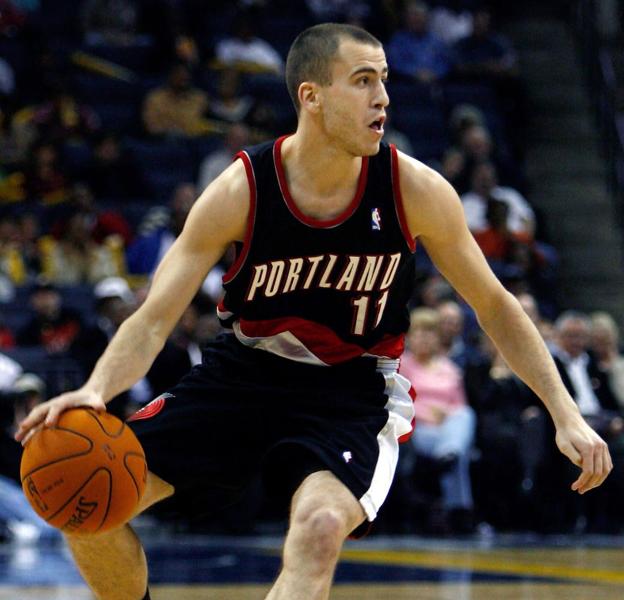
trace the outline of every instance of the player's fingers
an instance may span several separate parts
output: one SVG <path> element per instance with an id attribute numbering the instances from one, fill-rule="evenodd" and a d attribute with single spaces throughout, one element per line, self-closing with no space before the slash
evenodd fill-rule
<path id="1" fill-rule="evenodd" d="M 594 464 L 593 445 L 588 445 L 580 449 L 581 459 L 581 465 L 582 471 L 580 476 L 572 485 L 572 489 L 578 491 L 582 494 L 587 491 L 587 487 L 593 476 L 594 472 Z"/>
<path id="2" fill-rule="evenodd" d="M 50 406 L 45 419 L 45 426 L 50 427 L 54 426 L 58 420 L 58 418 L 61 413 L 67 407 L 61 406 L 58 404 L 54 404 Z"/>
<path id="3" fill-rule="evenodd" d="M 601 446 L 597 446 L 593 454 L 594 458 L 594 472 L 593 476 L 589 482 L 587 486 L 587 491 L 594 488 L 599 486 L 603 481 L 606 476 L 604 473 L 604 455 Z"/>
<path id="4" fill-rule="evenodd" d="M 25 447 L 33 436 L 39 431 L 42 429 L 42 425 L 38 425 L 28 431 L 21 442 L 23 447 Z"/>
<path id="5" fill-rule="evenodd" d="M 34 408 L 24 420 L 19 425 L 14 437 L 16 441 L 24 443 L 24 439 L 27 433 L 33 428 L 43 422 L 46 416 L 49 404 L 47 401 Z"/>

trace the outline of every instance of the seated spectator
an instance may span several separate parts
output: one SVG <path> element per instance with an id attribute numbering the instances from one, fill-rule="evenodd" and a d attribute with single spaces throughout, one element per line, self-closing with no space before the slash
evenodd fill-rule
<path id="1" fill-rule="evenodd" d="M 25 283 L 27 276 L 27 272 L 26 263 L 22 251 L 20 231 L 17 219 L 10 215 L 6 215 L 0 218 L 0 274 L 8 279 L 12 284 L 19 285 Z"/>
<path id="2" fill-rule="evenodd" d="M 190 70 L 184 65 L 178 64 L 170 69 L 165 85 L 156 88 L 148 92 L 143 104 L 142 117 L 145 128 L 148 134 L 189 137 L 207 135 L 216 131 L 214 124 L 205 118 L 209 107 L 209 99 L 205 92 L 193 86 Z"/>
<path id="3" fill-rule="evenodd" d="M 63 306 L 61 295 L 57 288 L 48 280 L 41 278 L 35 283 L 30 296 L 30 304 L 33 311 L 33 315 L 30 320 L 17 334 L 17 342 L 19 346 L 42 346 L 51 354 L 60 354 L 66 352 L 77 337 L 82 327 L 82 319 L 78 312 Z"/>
<path id="4" fill-rule="evenodd" d="M 60 203 L 67 200 L 69 182 L 60 165 L 58 149 L 54 144 L 46 142 L 40 142 L 33 148 L 30 159 L 26 166 L 24 174 L 24 182 L 26 198 L 31 201 L 51 205 Z"/>
<path id="5" fill-rule="evenodd" d="M 134 243 L 127 249 L 126 255 L 129 272 L 134 274 L 151 275 L 154 271 L 183 228 L 187 216 L 197 197 L 196 188 L 192 183 L 184 183 L 177 186 L 173 193 L 168 212 L 163 222 L 154 229 L 149 231 L 145 231 L 135 239 Z"/>
<path id="6" fill-rule="evenodd" d="M 471 34 L 459 40 L 454 47 L 456 62 L 455 67 L 460 74 L 474 76 L 475 78 L 496 77 L 507 75 L 515 75 L 517 71 L 517 57 L 509 41 L 503 36 L 491 30 L 491 13 L 486 9 L 480 9 L 474 12 L 472 30 Z"/>
<path id="7" fill-rule="evenodd" d="M 424 84 L 432 83 L 443 79 L 450 70 L 451 64 L 448 48 L 444 42 L 429 30 L 429 10 L 427 5 L 423 2 L 411 0 L 406 6 L 404 19 L 405 28 L 398 31 L 391 37 L 386 47 L 387 58 L 392 72 Z"/>
<path id="8" fill-rule="evenodd" d="M 475 500 L 483 518 L 497 528 L 509 529 L 528 528 L 560 530 L 563 524 L 559 521 L 546 523 L 552 509 L 557 511 L 550 498 L 548 507 L 543 506 L 554 486 L 552 468 L 557 453 L 552 441 L 550 422 L 538 397 L 515 375 L 491 340 L 482 333 L 480 337 L 479 360 L 470 362 L 465 370 L 465 380 L 468 397 L 477 414 L 477 444 L 481 457 L 475 469 Z"/>
<path id="9" fill-rule="evenodd" d="M 33 543 L 41 540 L 52 541 L 60 541 L 62 537 L 59 530 L 50 526 L 35 513 L 23 493 L 20 480 L 20 466 L 22 447 L 13 437 L 18 425 L 35 406 L 46 400 L 46 387 L 44 381 L 33 373 L 24 373 L 17 378 L 12 386 L 8 395 L 0 400 L 5 406 L 2 411 L 5 416 L 0 424 L 0 520 L 8 530 L 11 540 L 20 543 Z"/>
<path id="10" fill-rule="evenodd" d="M 607 374 L 609 386 L 617 400 L 620 410 L 624 410 L 624 356 L 620 353 L 619 342 L 619 328 L 611 315 L 605 312 L 596 312 L 590 315 L 591 323 L 590 333 L 591 337 L 590 347 L 598 363 L 598 367 L 602 372 Z"/>
<path id="11" fill-rule="evenodd" d="M 603 533 L 616 530 L 623 525 L 623 521 L 620 508 L 624 497 L 624 471 L 622 465 L 624 450 L 624 413 L 610 384 L 609 374 L 601 369 L 598 362 L 589 350 L 590 342 L 590 320 L 585 314 L 574 311 L 567 311 L 560 315 L 555 322 L 556 344 L 553 350 L 554 360 L 566 388 L 577 404 L 582 416 L 607 443 L 613 459 L 614 469 L 607 486 L 577 505 L 576 529 L 581 531 L 585 530 Z"/>
<path id="12" fill-rule="evenodd" d="M 59 285 L 77 285 L 87 283 L 94 283 L 107 276 L 119 275 L 124 272 L 124 250 L 122 238 L 118 235 L 109 235 L 101 244 L 94 239 L 94 227 L 96 223 L 91 213 L 81 208 L 74 208 L 66 221 L 58 239 L 48 234 L 40 239 L 40 246 L 43 274 L 51 281 Z"/>
<path id="13" fill-rule="evenodd" d="M 440 344 L 442 353 L 454 362 L 460 369 L 464 370 L 472 359 L 476 357 L 477 349 L 467 344 L 464 338 L 464 327 L 465 317 L 464 312 L 459 304 L 453 300 L 444 300 L 436 307 L 440 320 Z"/>
<path id="14" fill-rule="evenodd" d="M 198 185 L 198 190 L 203 190 L 232 163 L 233 158 L 237 152 L 250 143 L 250 134 L 249 130 L 245 125 L 233 123 L 229 126 L 227 134 L 224 140 L 224 146 L 214 151 L 205 157 L 202 161 L 199 168 Z"/>
<path id="15" fill-rule="evenodd" d="M 459 0 L 455 1 L 451 0 L 432 8 L 430 18 L 430 30 L 447 44 L 452 45 L 459 40 L 471 35 L 473 27 L 473 16 L 471 12 L 466 9 L 466 4 Z"/>
<path id="16" fill-rule="evenodd" d="M 229 67 L 222 70 L 219 79 L 216 92 L 216 96 L 212 101 L 210 109 L 212 114 L 218 119 L 233 123 L 244 121 L 250 113 L 254 104 L 254 99 L 247 95 L 240 94 L 240 72 L 233 68 Z"/>
<path id="17" fill-rule="evenodd" d="M 526 190 L 526 177 L 519 167 L 517 162 L 511 159 L 494 144 L 491 134 L 484 125 L 476 124 L 466 124 L 462 125 L 460 121 L 458 130 L 461 134 L 459 149 L 464 154 L 464 169 L 459 177 L 457 186 L 461 193 L 465 192 L 470 183 L 471 172 L 477 164 L 484 162 L 490 162 L 494 164 L 501 183 L 506 186 L 510 186 L 521 191 Z M 471 119 L 467 114 L 463 117 Z M 476 117 L 475 113 L 472 118 Z"/>
<path id="18" fill-rule="evenodd" d="M 144 188 L 140 173 L 140 169 L 129 153 L 125 152 L 117 135 L 109 131 L 100 135 L 93 145 L 93 153 L 91 159 L 83 171 L 80 178 L 86 183 L 97 198 L 102 198 L 120 200 L 130 198 L 140 198 L 144 192 Z"/>
<path id="19" fill-rule="evenodd" d="M 467 403 L 460 369 L 442 353 L 440 338 L 440 318 L 437 312 L 426 308 L 412 310 L 407 341 L 407 349 L 402 357 L 400 371 L 411 383 L 416 391 L 416 397 L 414 403 L 416 423 L 410 442 L 418 461 L 418 454 L 434 459 L 440 472 L 444 507 L 449 515 L 451 526 L 457 531 L 465 533 L 473 528 L 472 519 L 473 503 L 470 476 L 470 457 L 476 426 L 474 413 Z"/>
<path id="20" fill-rule="evenodd" d="M 507 226 L 510 231 L 527 239 L 532 239 L 535 229 L 535 215 L 528 201 L 517 191 L 512 188 L 499 186 L 495 168 L 492 163 L 484 162 L 475 166 L 472 173 L 470 191 L 462 195 L 461 199 L 467 223 L 473 234 L 487 230 L 489 225 L 487 219 L 488 200 L 493 199 L 502 202 L 508 209 Z"/>
<path id="21" fill-rule="evenodd" d="M 99 116 L 88 106 L 79 102 L 69 89 L 66 84 L 58 83 L 51 92 L 49 100 L 33 108 L 30 124 L 36 129 L 39 138 L 59 144 L 67 142 L 83 142 L 89 139 L 100 127 Z"/>
<path id="22" fill-rule="evenodd" d="M 81 28 L 84 34 L 85 42 L 90 45 L 107 45 L 124 46 L 137 42 L 140 11 L 140 3 L 136 0 L 86 0 L 82 5 L 80 11 Z"/>
<path id="23" fill-rule="evenodd" d="M 600 434 L 620 433 L 624 428 L 624 423 L 621 418 L 619 405 L 611 387 L 607 373 L 601 370 L 594 356 L 588 352 L 590 344 L 591 322 L 585 314 L 574 311 L 566 311 L 555 322 L 556 344 L 553 350 L 553 357 L 566 388 L 577 403 L 581 413 Z"/>
<path id="24" fill-rule="evenodd" d="M 284 61 L 276 50 L 266 41 L 256 36 L 254 22 L 251 14 L 243 12 L 238 16 L 233 25 L 231 33 L 227 35 L 216 45 L 215 54 L 218 61 L 225 65 L 254 72 L 266 72 L 281 74 L 284 68 Z"/>

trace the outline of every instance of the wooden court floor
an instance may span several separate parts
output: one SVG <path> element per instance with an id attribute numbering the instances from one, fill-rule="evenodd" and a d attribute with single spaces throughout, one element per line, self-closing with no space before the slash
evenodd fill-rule
<path id="1" fill-rule="evenodd" d="M 506 539 L 453 541 L 410 538 L 388 538 L 348 544 L 344 551 L 330 600 L 624 600 L 624 540 L 609 538 Z M 152 600 L 263 600 L 279 564 L 279 545 L 277 540 L 255 539 L 213 540 L 183 537 L 146 543 L 151 572 Z M 82 583 L 66 551 L 61 545 L 53 547 L 17 547 L 7 544 L 0 547 L 0 600 L 94 600 Z"/>

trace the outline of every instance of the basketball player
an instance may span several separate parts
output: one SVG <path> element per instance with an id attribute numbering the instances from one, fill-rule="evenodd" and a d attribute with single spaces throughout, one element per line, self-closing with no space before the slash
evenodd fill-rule
<path id="1" fill-rule="evenodd" d="M 119 329 L 85 386 L 33 409 L 15 437 L 25 444 L 38 425 L 52 426 L 62 411 L 78 405 L 104 410 L 107 402 L 143 376 L 208 272 L 232 242 L 237 245 L 238 259 L 224 278 L 226 294 L 218 313 L 234 330 L 204 349 L 203 362 L 170 391 L 139 412 L 130 423 L 145 448 L 150 474 L 140 510 L 173 494 L 182 506 L 199 509 L 234 499 L 254 472 L 263 467 L 277 481 L 294 489 L 281 571 L 267 600 L 327 600 L 335 567 L 344 538 L 374 518 L 391 485 L 398 454 L 397 439 L 411 431 L 412 407 L 407 381 L 396 373 L 408 322 L 412 254 L 418 237 L 441 272 L 470 304 L 511 367 L 541 397 L 556 425 L 558 446 L 582 471 L 571 488 L 582 494 L 601 484 L 613 466 L 605 443 L 586 424 L 560 380 L 546 347 L 516 300 L 496 280 L 466 227 L 460 202 L 451 186 L 428 167 L 382 143 L 385 116 L 387 65 L 382 45 L 365 31 L 349 26 L 325 24 L 306 29 L 294 42 L 287 59 L 286 80 L 299 114 L 297 133 L 243 152 L 203 193 L 192 210 L 183 231 L 158 268 L 147 301 Z M 146 559 L 136 535 L 129 526 L 95 537 L 67 537 L 81 573 L 99 600 L 148 599 Z"/>

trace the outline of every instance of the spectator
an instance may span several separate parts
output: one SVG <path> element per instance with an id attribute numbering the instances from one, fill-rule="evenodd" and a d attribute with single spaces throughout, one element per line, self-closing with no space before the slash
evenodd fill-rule
<path id="1" fill-rule="evenodd" d="M 392 71 L 400 75 L 424 84 L 429 84 L 443 79 L 450 70 L 451 64 L 447 45 L 429 30 L 429 8 L 424 2 L 416 1 L 410 1 L 405 8 L 405 28 L 398 31 L 391 37 L 386 49 L 387 59 Z"/>
<path id="2" fill-rule="evenodd" d="M 100 127 L 99 117 L 89 106 L 80 103 L 64 83 L 56 83 L 51 93 L 50 99 L 42 104 L 34 107 L 30 123 L 36 129 L 38 137 L 47 141 L 57 143 L 74 142 L 83 142 L 89 139 Z"/>
<path id="3" fill-rule="evenodd" d="M 555 336 L 552 323 L 543 317 L 541 313 L 540 308 L 534 296 L 526 291 L 516 296 L 521 306 L 526 313 L 537 328 L 549 349 L 553 348 L 555 344 Z"/>
<path id="4" fill-rule="evenodd" d="M 456 57 L 456 69 L 461 75 L 473 76 L 479 79 L 500 77 L 506 75 L 515 75 L 517 71 L 517 57 L 509 41 L 501 35 L 493 32 L 491 28 L 492 21 L 490 12 L 486 9 L 480 9 L 474 12 L 472 34 L 459 40 L 454 48 Z"/>
<path id="5" fill-rule="evenodd" d="M 61 539 L 60 531 L 50 526 L 35 513 L 24 495 L 21 487 L 19 470 L 22 452 L 22 446 L 12 438 L 19 422 L 38 404 L 46 400 L 46 386 L 41 378 L 31 373 L 24 373 L 16 379 L 7 397 L 0 400 L 7 406 L 7 416 L 0 425 L 0 521 L 4 523 L 13 541 L 20 543 L 33 543 L 41 540 L 56 541 Z"/>
<path id="6" fill-rule="evenodd" d="M 195 137 L 215 133 L 215 126 L 205 117 L 209 107 L 209 99 L 205 92 L 193 86 L 190 70 L 184 64 L 177 64 L 170 69 L 165 85 L 149 91 L 144 101 L 142 116 L 145 129 L 150 134 L 189 137 Z"/>
<path id="7" fill-rule="evenodd" d="M 619 434 L 624 428 L 617 401 L 609 382 L 608 374 L 601 370 L 597 361 L 589 352 L 591 323 L 587 316 L 580 312 L 568 311 L 561 314 L 555 322 L 556 344 L 553 353 L 555 362 L 566 387 L 578 405 L 581 413 L 602 435 Z"/>
<path id="8" fill-rule="evenodd" d="M 437 312 L 426 308 L 418 308 L 411 313 L 411 323 L 407 338 L 408 347 L 402 358 L 400 371 L 411 383 L 416 391 L 416 397 L 414 402 L 416 423 L 410 442 L 418 460 L 418 454 L 435 460 L 437 468 L 441 473 L 441 483 L 444 507 L 448 513 L 451 526 L 457 531 L 466 533 L 472 529 L 473 502 L 469 468 L 476 423 L 474 413 L 467 403 L 460 369 L 442 353 L 440 334 L 440 318 Z"/>
<path id="9" fill-rule="evenodd" d="M 591 342 L 590 346 L 598 363 L 598 368 L 607 375 L 609 386 L 617 400 L 620 409 L 624 411 L 624 356 L 620 353 L 619 344 L 619 328 L 611 315 L 605 312 L 596 312 L 591 315 Z"/>
<path id="10" fill-rule="evenodd" d="M 86 0 L 82 5 L 80 12 L 81 27 L 84 34 L 84 39 L 87 44 L 92 46 L 103 45 L 126 46 L 137 42 L 140 12 L 140 3 L 135 0 Z"/>
<path id="11" fill-rule="evenodd" d="M 63 285 L 76 285 L 88 283 L 94 283 L 107 276 L 120 275 L 124 270 L 123 242 L 119 235 L 109 235 L 101 245 L 93 238 L 95 221 L 91 213 L 81 208 L 75 208 L 65 222 L 65 226 L 58 239 L 50 235 L 45 236 L 39 241 L 44 275 L 56 284 Z"/>
<path id="12" fill-rule="evenodd" d="M 97 203 L 91 190 L 87 184 L 77 183 L 72 186 L 70 197 L 70 211 L 80 211 L 90 215 L 91 237 L 98 244 L 107 243 L 108 240 L 120 238 L 125 246 L 129 245 L 133 238 L 133 233 L 129 224 L 120 211 L 113 207 L 109 208 L 101 208 Z M 62 219 L 53 225 L 52 230 L 53 235 L 58 238 L 62 237 L 67 224 L 66 219 Z"/>
<path id="13" fill-rule="evenodd" d="M 490 198 L 501 202 L 508 207 L 507 228 L 515 234 L 521 235 L 526 239 L 532 239 L 535 229 L 535 215 L 529 203 L 520 193 L 512 188 L 504 187 L 498 185 L 496 170 L 493 164 L 488 162 L 484 162 L 475 166 L 472 173 L 470 191 L 462 195 L 461 198 L 468 226 L 473 233 L 484 232 L 488 227 L 487 216 L 488 202 Z"/>
<path id="14" fill-rule="evenodd" d="M 254 104 L 253 98 L 247 95 L 241 95 L 240 90 L 240 72 L 233 68 L 229 67 L 223 69 L 220 74 L 216 92 L 216 96 L 211 104 L 211 113 L 218 119 L 232 123 L 245 121 L 252 109 Z"/>
<path id="15" fill-rule="evenodd" d="M 473 14 L 468 10 L 466 10 L 466 5 L 461 0 L 457 1 L 446 2 L 442 5 L 436 6 L 431 10 L 430 21 L 430 30 L 447 44 L 451 45 L 459 40 L 468 36 L 472 33 L 473 23 Z"/>
<path id="16" fill-rule="evenodd" d="M 256 36 L 254 24 L 251 14 L 242 12 L 237 18 L 230 33 L 217 44 L 215 53 L 218 60 L 224 65 L 254 72 L 265 72 L 281 74 L 284 68 L 284 61 L 276 50 L 266 41 Z"/>
<path id="17" fill-rule="evenodd" d="M 20 285 L 26 282 L 27 272 L 26 263 L 23 255 L 19 225 L 17 219 L 9 215 L 0 218 L 0 274 L 8 279 L 13 284 Z"/>
<path id="18" fill-rule="evenodd" d="M 196 199 L 196 187 L 191 183 L 182 183 L 175 188 L 165 223 L 154 230 L 139 236 L 127 250 L 127 260 L 129 272 L 136 274 L 151 275 L 155 270 L 166 252 L 171 246 L 183 228 L 187 216 Z"/>
<path id="19" fill-rule="evenodd" d="M 140 198 L 144 189 L 140 174 L 140 169 L 129 153 L 125 152 L 117 135 L 111 132 L 102 133 L 94 143 L 92 157 L 81 175 L 81 179 L 86 182 L 95 196 L 100 198 L 119 200 L 131 198 Z"/>
<path id="20" fill-rule="evenodd" d="M 198 189 L 203 190 L 223 171 L 230 165 L 235 155 L 239 151 L 250 142 L 250 136 L 249 129 L 241 123 L 234 123 L 229 126 L 227 134 L 225 138 L 223 147 L 214 151 L 205 157 L 200 164 L 198 180 Z"/>
<path id="21" fill-rule="evenodd" d="M 477 413 L 477 444 L 481 457 L 475 469 L 475 500 L 485 520 L 500 528 L 545 527 L 545 514 L 540 504 L 552 488 L 550 468 L 554 459 L 554 445 L 550 444 L 550 424 L 538 398 L 511 370 L 498 350 L 487 336 L 480 334 L 479 360 L 470 362 L 465 372 L 466 389 L 470 403 Z M 555 529 L 561 525 L 552 523 Z"/>
<path id="22" fill-rule="evenodd" d="M 62 298 L 59 291 L 50 281 L 40 278 L 35 284 L 31 292 L 30 303 L 34 313 L 29 322 L 18 332 L 17 343 L 21 346 L 42 346 L 51 354 L 60 354 L 66 352 L 80 333 L 82 326 L 82 320 L 78 312 L 63 306 Z"/>
<path id="23" fill-rule="evenodd" d="M 439 315 L 440 321 L 440 339 L 441 351 L 461 369 L 464 370 L 472 358 L 476 355 L 477 350 L 467 344 L 464 338 L 464 323 L 465 319 L 463 310 L 459 304 L 452 300 L 445 300 L 438 305 L 436 309 Z"/>
<path id="24" fill-rule="evenodd" d="M 463 123 L 459 120 L 456 131 L 461 132 L 459 148 L 464 155 L 464 171 L 460 177 L 459 188 L 462 193 L 466 191 L 466 186 L 470 185 L 470 177 L 475 165 L 484 162 L 490 162 L 494 164 L 502 184 L 513 187 L 522 191 L 526 188 L 526 179 L 516 161 L 512 160 L 495 146 L 490 133 L 484 125 L 470 123 L 471 118 L 476 118 L 476 113 L 471 117 L 464 112 L 464 119 L 469 121 Z"/>
<path id="25" fill-rule="evenodd" d="M 61 168 L 57 146 L 48 142 L 40 142 L 33 148 L 30 162 L 26 165 L 24 185 L 27 199 L 40 203 L 52 205 L 60 203 L 67 200 L 69 182 L 67 177 Z"/>

